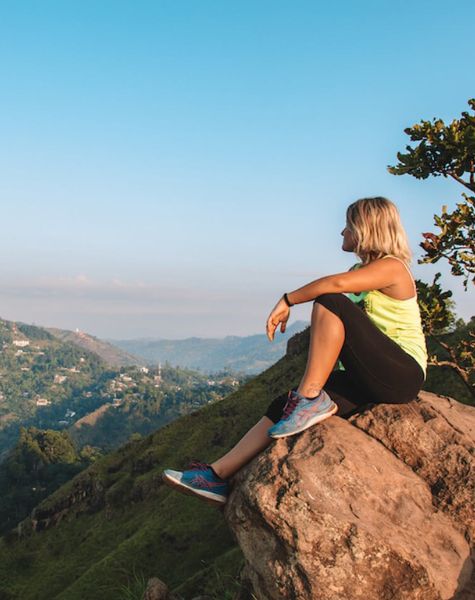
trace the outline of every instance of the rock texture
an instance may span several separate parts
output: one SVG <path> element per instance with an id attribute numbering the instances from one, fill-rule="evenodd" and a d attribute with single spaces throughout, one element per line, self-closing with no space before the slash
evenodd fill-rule
<path id="1" fill-rule="evenodd" d="M 418 399 L 408 405 L 380 405 L 348 421 L 335 416 L 298 436 L 279 440 L 237 475 L 233 492 L 226 508 L 226 517 L 246 557 L 245 579 L 251 582 L 256 598 L 263 600 L 305 599 L 326 600 L 364 599 L 369 600 L 435 600 L 475 598 L 473 583 L 473 541 L 475 537 L 474 456 L 475 409 L 429 393 L 422 393 Z"/>
<path id="2" fill-rule="evenodd" d="M 168 588 L 165 583 L 158 578 L 154 577 L 149 579 L 147 583 L 147 587 L 144 593 L 142 600 L 177 600 L 175 596 L 170 595 Z"/>

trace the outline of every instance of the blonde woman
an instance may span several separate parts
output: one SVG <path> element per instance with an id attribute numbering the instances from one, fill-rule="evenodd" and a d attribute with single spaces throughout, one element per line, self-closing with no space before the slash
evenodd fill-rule
<path id="1" fill-rule="evenodd" d="M 406 403 L 416 397 L 425 380 L 427 360 L 426 346 L 422 328 L 415 284 L 409 268 L 411 254 L 397 207 L 385 197 L 363 198 L 351 204 L 346 211 L 346 224 L 341 234 L 343 238 L 342 251 L 355 253 L 361 260 L 349 271 L 323 277 L 282 296 L 269 315 L 267 322 L 267 337 L 272 341 L 278 326 L 284 333 L 292 305 L 313 301 L 309 350 L 306 369 L 298 388 L 274 400 L 264 415 L 227 454 L 211 464 L 195 462 L 185 471 L 164 470 L 164 482 L 182 491 L 213 503 L 225 504 L 229 493 L 228 479 L 271 443 L 273 439 L 297 434 L 334 414 L 346 417 L 369 403 Z"/>

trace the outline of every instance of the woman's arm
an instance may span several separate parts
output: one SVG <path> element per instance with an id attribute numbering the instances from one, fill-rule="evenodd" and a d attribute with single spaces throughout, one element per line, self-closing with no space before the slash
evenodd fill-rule
<path id="1" fill-rule="evenodd" d="M 388 287 L 396 281 L 401 272 L 401 264 L 399 261 L 379 259 L 358 269 L 323 277 L 311 282 L 310 283 L 287 294 L 290 304 L 298 304 L 308 302 L 323 294 L 330 293 L 355 293 Z"/>
<path id="2" fill-rule="evenodd" d="M 379 259 L 355 270 L 323 277 L 287 294 L 287 298 L 291 304 L 298 304 L 310 301 L 323 294 L 330 293 L 354 293 L 387 287 L 395 283 L 401 273 L 402 264 L 397 260 Z M 291 311 L 282 297 L 277 303 L 268 318 L 266 328 L 268 339 L 272 342 L 276 329 L 280 325 L 281 333 L 285 332 L 287 322 Z"/>

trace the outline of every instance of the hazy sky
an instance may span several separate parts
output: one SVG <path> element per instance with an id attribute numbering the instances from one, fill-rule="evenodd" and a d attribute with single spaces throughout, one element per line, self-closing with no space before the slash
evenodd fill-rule
<path id="1" fill-rule="evenodd" d="M 51 326 L 81 329 L 102 337 L 169 337 L 239 335 L 263 332 L 267 314 L 281 294 L 320 276 L 345 270 L 356 260 L 340 250 L 346 205 L 361 196 L 385 195 L 397 202 L 417 259 L 421 232 L 432 230 L 433 215 L 445 203 L 452 208 L 463 190 L 459 185 L 439 178 L 425 181 L 388 175 L 386 168 L 408 141 L 402 129 L 426 117 L 456 118 L 475 94 L 473 27 L 475 11 L 474 0 L 451 3 L 436 1 L 244 1 L 24 1 L 0 3 L 0 143 L 2 223 L 0 241 L 0 317 Z M 445 275 L 444 284 L 453 290 L 460 316 L 467 318 L 473 313 L 473 294 L 464 293 L 459 279 Z M 415 276 L 429 280 L 437 268 L 414 265 Z M 310 304 L 295 309 L 294 318 L 309 318 Z"/>

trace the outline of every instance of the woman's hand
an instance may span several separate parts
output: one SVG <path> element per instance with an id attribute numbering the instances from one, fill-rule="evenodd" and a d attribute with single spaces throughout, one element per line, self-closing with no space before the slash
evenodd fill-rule
<path id="1" fill-rule="evenodd" d="M 266 330 L 269 341 L 273 341 L 276 328 L 277 328 L 280 323 L 280 329 L 283 334 L 285 331 L 287 322 L 291 311 L 282 297 L 271 312 L 268 318 L 266 326 Z"/>

